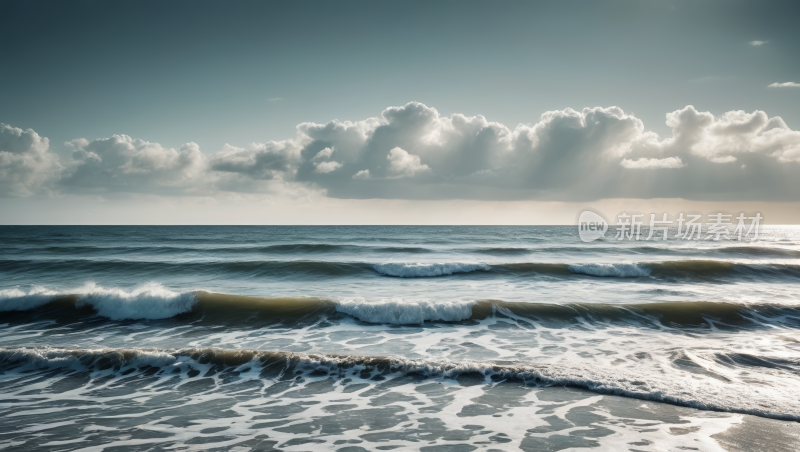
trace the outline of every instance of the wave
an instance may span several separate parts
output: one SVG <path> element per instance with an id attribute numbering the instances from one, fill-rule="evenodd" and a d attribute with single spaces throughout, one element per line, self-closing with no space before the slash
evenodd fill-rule
<path id="1" fill-rule="evenodd" d="M 29 310 L 46 304 L 60 296 L 59 292 L 55 291 L 39 286 L 33 286 L 26 291 L 17 287 L 9 289 L 0 290 L 0 312 Z"/>
<path id="2" fill-rule="evenodd" d="M 475 302 L 469 301 L 448 301 L 434 302 L 425 300 L 421 301 L 408 301 L 400 299 L 387 299 L 370 302 L 362 298 L 350 298 L 336 301 L 336 310 L 368 323 L 387 324 L 419 324 L 429 321 L 459 321 L 471 318 Z"/>
<path id="3" fill-rule="evenodd" d="M 543 248 L 539 249 L 522 247 L 488 247 L 486 248 L 479 248 L 467 249 L 464 251 L 480 254 L 504 256 L 511 255 L 529 254 L 536 251 L 543 250 L 551 250 L 547 248 Z"/>
<path id="4" fill-rule="evenodd" d="M 154 261 L 111 259 L 98 260 L 88 259 L 69 259 L 47 260 L 19 259 L 21 260 L 0 260 L 0 272 L 12 272 L 17 273 L 27 271 L 36 273 L 73 271 L 82 273 L 101 272 L 105 274 L 117 274 L 128 277 L 134 273 L 138 276 L 193 275 L 225 275 L 248 278 L 270 277 L 293 277 L 306 275 L 318 277 L 377 276 L 370 263 L 306 260 L 251 260 L 229 261 Z"/>
<path id="5" fill-rule="evenodd" d="M 348 253 L 357 254 L 366 252 L 396 254 L 420 254 L 433 253 L 434 249 L 412 246 L 380 246 L 345 244 L 313 243 L 289 243 L 287 244 L 227 246 L 221 246 L 217 244 L 203 244 L 206 246 L 136 245 L 67 245 L 38 247 L 33 249 L 26 246 L 15 248 L 7 248 L 3 251 L 7 254 L 20 254 L 27 255 L 34 251 L 40 254 L 45 254 L 75 256 L 106 256 L 135 254 L 152 255 L 204 254 L 243 255 L 258 255 L 262 254 L 293 255 L 337 253 Z"/>
<path id="6" fill-rule="evenodd" d="M 533 254 L 544 254 L 570 256 L 591 254 L 600 256 L 625 254 L 632 255 L 674 256 L 699 256 L 706 257 L 715 255 L 747 258 L 751 257 L 762 258 L 800 258 L 800 250 L 783 247 L 755 246 L 727 246 L 702 248 L 698 247 L 679 247 L 655 246 L 651 244 L 641 245 L 629 245 L 625 242 L 624 246 L 608 246 L 596 245 L 564 246 L 512 247 L 499 247 L 469 248 L 462 250 L 472 253 L 496 256 L 507 256 Z"/>
<path id="7" fill-rule="evenodd" d="M 372 383 L 398 378 L 403 384 L 450 379 L 464 385 L 515 382 L 534 387 L 565 386 L 585 389 L 603 394 L 612 394 L 708 410 L 739 413 L 800 422 L 800 411 L 793 402 L 792 388 L 773 388 L 769 391 L 760 391 L 759 397 L 752 397 L 753 385 L 705 380 L 700 384 L 691 384 L 660 372 L 613 369 L 564 364 L 526 363 L 504 363 L 439 359 L 408 359 L 400 357 L 298 353 L 278 351 L 207 349 L 190 348 L 180 349 L 128 348 L 73 349 L 60 347 L 0 347 L 0 371 L 27 375 L 21 382 L 11 381 L 5 388 L 10 391 L 24 388 L 30 378 L 51 379 L 73 374 L 77 371 L 86 376 L 87 389 L 91 389 L 92 380 L 103 381 L 123 376 L 118 385 L 144 377 L 151 382 L 169 379 L 179 385 L 218 374 L 223 377 L 221 384 L 244 379 L 280 381 L 314 379 L 360 379 Z M 731 357 L 744 361 L 747 367 L 760 358 L 747 355 Z M 673 359 L 679 360 L 686 357 L 678 353 Z"/>
<path id="8" fill-rule="evenodd" d="M 600 263 L 598 264 L 574 264 L 568 266 L 568 270 L 574 273 L 583 274 L 591 276 L 608 277 L 631 277 L 648 276 L 652 270 L 639 264 L 625 263 Z"/>
<path id="9" fill-rule="evenodd" d="M 531 275 L 538 274 L 565 277 L 580 275 L 586 276 L 631 278 L 647 276 L 659 279 L 663 278 L 684 280 L 713 281 L 725 279 L 738 282 L 748 278 L 762 281 L 766 279 L 795 280 L 800 277 L 800 265 L 796 264 L 775 262 L 757 263 L 704 260 L 680 260 L 676 261 L 596 263 L 560 264 L 556 263 L 519 263 L 492 265 L 492 271 L 512 273 L 518 275 Z"/>
<path id="10" fill-rule="evenodd" d="M 721 329 L 790 327 L 800 327 L 800 305 L 752 304 L 701 301 L 624 304 L 592 303 L 568 303 L 560 304 L 513 302 L 498 300 L 423 300 L 343 298 L 331 299 L 304 297 L 265 298 L 194 291 L 179 293 L 151 283 L 127 291 L 117 288 L 104 288 L 90 283 L 76 290 L 83 293 L 59 293 L 38 286 L 27 291 L 16 289 L 0 292 L 0 309 L 8 321 L 27 322 L 48 318 L 74 322 L 97 316 L 113 320 L 170 320 L 177 322 L 198 322 L 212 326 L 225 326 L 244 328 L 279 324 L 291 327 L 350 317 L 363 322 L 375 324 L 412 325 L 428 322 L 475 322 L 497 317 L 518 319 L 523 325 L 534 328 L 538 325 L 553 327 L 624 325 L 649 328 L 714 328 Z"/>
<path id="11" fill-rule="evenodd" d="M 56 307 L 68 306 L 78 310 L 91 309 L 99 315 L 113 320 L 136 319 L 166 319 L 192 310 L 197 301 L 195 293 L 191 292 L 183 293 L 174 292 L 156 283 L 149 283 L 138 286 L 128 291 L 118 288 L 104 288 L 93 283 L 88 283 L 82 287 L 66 292 L 58 292 L 35 285 L 27 291 L 18 288 L 0 290 L 0 312 L 17 311 L 26 311 L 45 306 L 54 302 Z"/>
<path id="12" fill-rule="evenodd" d="M 800 258 L 800 250 L 782 247 L 756 246 L 725 246 L 713 248 L 655 246 L 651 244 L 618 247 L 606 246 L 504 246 L 464 248 L 458 247 L 443 249 L 411 245 L 371 245 L 348 243 L 343 244 L 298 242 L 266 245 L 262 243 L 234 242 L 227 244 L 223 241 L 190 241 L 185 244 L 138 244 L 134 242 L 126 245 L 114 243 L 104 244 L 46 244 L 40 247 L 31 248 L 32 243 L 24 243 L 17 246 L 6 246 L 4 254 L 26 256 L 34 252 L 38 255 L 79 257 L 84 256 L 176 256 L 183 255 L 246 256 L 273 255 L 277 256 L 343 254 L 357 255 L 370 254 L 401 254 L 416 255 L 443 252 L 468 253 L 493 256 L 554 255 L 558 256 L 595 255 L 599 256 L 624 254 L 633 255 L 704 257 L 713 256 L 751 258 Z"/>
<path id="13" fill-rule="evenodd" d="M 88 285 L 86 293 L 82 294 L 76 301 L 76 307 L 91 307 L 101 316 L 114 320 L 133 319 L 165 319 L 190 311 L 196 303 L 196 297 L 194 293 L 180 293 L 169 290 L 156 283 L 149 283 L 137 287 L 128 292 L 118 288 L 103 288 L 94 284 Z"/>
<path id="14" fill-rule="evenodd" d="M 388 263 L 374 265 L 374 269 L 380 273 L 389 276 L 409 278 L 418 277 L 428 277 L 450 275 L 457 273 L 467 273 L 477 271 L 487 271 L 491 269 L 489 265 L 481 263 Z"/>
<path id="15" fill-rule="evenodd" d="M 539 275 L 560 278 L 599 277 L 614 277 L 631 278 L 647 276 L 658 279 L 675 279 L 693 281 L 724 281 L 739 282 L 747 279 L 760 281 L 771 280 L 796 282 L 800 276 L 800 264 L 776 261 L 759 262 L 706 260 L 694 260 L 622 262 L 550 263 L 527 262 L 511 263 L 455 262 L 421 263 L 417 262 L 393 262 L 375 263 L 352 261 L 299 260 L 172 261 L 67 259 L 38 260 L 34 259 L 0 260 L 0 273 L 12 273 L 18 276 L 29 272 L 33 276 L 51 272 L 75 272 L 82 274 L 100 272 L 106 275 L 118 275 L 127 278 L 152 279 L 175 275 L 247 278 L 332 278 L 353 277 L 364 278 L 386 276 L 409 278 L 428 277 L 475 277 L 478 272 L 485 278 L 494 275 L 517 277 L 535 277 Z"/>

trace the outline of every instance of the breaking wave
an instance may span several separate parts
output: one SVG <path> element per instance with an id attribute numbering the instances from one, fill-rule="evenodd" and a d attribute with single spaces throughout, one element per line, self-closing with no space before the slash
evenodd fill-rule
<path id="1" fill-rule="evenodd" d="M 569 265 L 568 269 L 574 273 L 603 277 L 631 277 L 648 276 L 652 270 L 639 264 L 625 263 L 601 263 L 599 264 L 577 264 Z"/>
<path id="2" fill-rule="evenodd" d="M 487 271 L 491 269 L 491 266 L 481 263 L 388 263 L 374 265 L 374 269 L 380 273 L 389 276 L 409 278 L 418 277 L 428 277 L 450 275 L 457 273 L 467 273 L 475 271 Z"/>
<path id="3" fill-rule="evenodd" d="M 294 260 L 259 260 L 188 262 L 129 260 L 106 260 L 100 261 L 88 259 L 50 260 L 19 259 L 15 260 L 0 260 L 0 272 L 37 275 L 43 272 L 58 272 L 67 267 L 75 271 L 125 277 L 134 274 L 143 279 L 162 279 L 169 276 L 216 277 L 223 275 L 230 278 L 277 278 L 286 279 L 305 278 L 347 278 L 392 277 L 410 278 L 443 277 L 473 278 L 546 276 L 560 278 L 603 277 L 633 278 L 637 277 L 670 278 L 685 280 L 725 280 L 736 282 L 746 279 L 757 280 L 797 280 L 800 276 L 800 265 L 792 261 L 754 261 L 686 260 L 647 262 L 587 262 L 557 263 L 524 262 L 512 263 L 454 262 L 428 263 L 424 262 L 389 262 L 375 263 L 348 261 Z"/>
<path id="4" fill-rule="evenodd" d="M 759 397 L 752 397 L 753 389 L 749 384 L 706 379 L 701 382 L 686 382 L 655 372 L 572 366 L 567 364 L 503 363 L 480 361 L 457 361 L 442 359 L 412 359 L 377 356 L 310 354 L 274 351 L 186 348 L 182 349 L 126 348 L 75 349 L 56 347 L 0 347 L 0 371 L 7 374 L 14 372 L 30 376 L 38 374 L 51 378 L 60 374 L 69 375 L 76 371 L 88 374 L 87 382 L 125 376 L 125 381 L 133 381 L 138 374 L 151 380 L 160 379 L 187 383 L 193 379 L 214 376 L 221 384 L 244 380 L 296 381 L 302 378 L 336 379 L 357 378 L 371 382 L 400 378 L 403 382 L 450 379 L 464 385 L 516 382 L 529 386 L 565 386 L 581 388 L 603 394 L 611 394 L 708 410 L 740 413 L 794 421 L 800 420 L 800 409 L 793 403 L 792 388 L 774 388 L 770 391 L 760 391 Z M 679 354 L 673 358 L 678 360 L 687 358 Z M 796 370 L 796 362 L 790 368 Z M 13 381 L 9 389 L 15 389 Z"/>
<path id="5" fill-rule="evenodd" d="M 200 322 L 211 326 L 254 327 L 278 324 L 285 325 L 313 324 L 329 319 L 351 317 L 363 322 L 375 324 L 414 325 L 429 322 L 481 321 L 496 316 L 517 318 L 534 328 L 536 324 L 554 327 L 623 324 L 639 327 L 718 328 L 750 328 L 800 325 L 800 305 L 752 304 L 700 301 L 623 304 L 595 303 L 566 303 L 562 304 L 514 302 L 497 300 L 420 300 L 395 298 L 371 300 L 355 297 L 332 299 L 305 297 L 268 298 L 212 293 L 203 291 L 175 292 L 153 282 L 127 290 L 88 284 L 73 292 L 61 293 L 36 286 L 28 290 L 13 289 L 0 292 L 0 310 L 9 321 L 24 322 L 47 318 L 77 321 L 87 317 L 98 316 L 113 320 L 156 320 L 171 319 L 176 322 Z"/>
<path id="6" fill-rule="evenodd" d="M 78 310 L 89 308 L 99 315 L 113 320 L 136 319 L 165 319 L 190 311 L 196 303 L 196 295 L 192 292 L 181 293 L 172 291 L 156 283 L 149 283 L 138 286 L 128 291 L 118 288 L 105 288 L 93 283 L 88 283 L 82 287 L 71 291 L 61 293 L 38 286 L 33 287 L 26 291 L 17 288 L 0 291 L 0 312 L 9 311 L 25 311 L 45 306 L 53 302 L 57 305 L 68 305 Z"/>

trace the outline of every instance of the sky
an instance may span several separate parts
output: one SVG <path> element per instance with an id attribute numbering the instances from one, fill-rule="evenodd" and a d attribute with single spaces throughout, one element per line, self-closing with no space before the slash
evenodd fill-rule
<path id="1" fill-rule="evenodd" d="M 568 224 L 583 206 L 615 211 L 758 210 L 772 223 L 800 223 L 800 9 L 798 1 L 744 1 L 372 2 L 202 2 L 0 1 L 0 204 L 0 224 Z"/>

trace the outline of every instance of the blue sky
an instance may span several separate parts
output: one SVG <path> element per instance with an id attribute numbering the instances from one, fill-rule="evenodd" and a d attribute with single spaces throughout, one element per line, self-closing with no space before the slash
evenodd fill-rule
<path id="1" fill-rule="evenodd" d="M 15 218 L 4 222 L 47 221 L 27 214 L 54 201 L 95 213 L 92 221 L 104 222 L 102 211 L 111 199 L 142 211 L 161 203 L 200 200 L 223 204 L 245 196 L 252 202 L 292 203 L 291 199 L 366 199 L 583 202 L 621 198 L 793 202 L 800 143 L 800 70 L 799 3 L 767 1 L 434 2 L 2 2 L 0 41 L 5 43 L 0 74 L 0 122 L 6 125 L 5 151 L 10 159 L 28 152 L 39 167 L 19 162 L 0 168 L 0 202 Z M 351 121 L 367 138 L 358 144 L 343 136 L 312 136 L 298 132 L 300 123 L 328 124 Z M 605 176 L 591 180 L 603 189 L 592 190 L 571 179 L 600 155 L 615 155 Z M 746 123 L 764 132 L 725 138 L 719 131 Z M 718 135 L 690 141 L 676 139 L 676 127 L 691 127 L 698 133 Z M 48 143 L 19 148 L 28 128 Z M 690 106 L 700 115 L 668 126 L 667 114 L 676 118 Z M 609 129 L 590 129 L 586 115 L 601 115 Z M 574 128 L 568 121 L 583 121 L 577 136 L 559 135 L 559 127 Z M 737 187 L 724 184 L 747 168 L 752 173 Z M 484 119 L 458 130 L 453 116 Z M 425 125 L 406 123 L 404 113 L 432 123 Z M 425 141 L 428 133 L 439 134 L 438 148 Z M 455 127 L 459 132 L 442 142 L 442 133 Z M 615 142 L 598 148 L 598 135 Z M 559 112 L 558 118 L 542 121 L 545 112 Z M 519 141 L 520 134 L 537 137 L 527 144 Z M 781 133 L 774 132 L 776 117 L 782 118 Z M 396 121 L 386 118 L 398 106 Z M 748 116 L 724 116 L 741 110 Z M 689 186 L 688 191 L 663 186 Z M 355 177 L 367 169 L 370 177 Z"/>

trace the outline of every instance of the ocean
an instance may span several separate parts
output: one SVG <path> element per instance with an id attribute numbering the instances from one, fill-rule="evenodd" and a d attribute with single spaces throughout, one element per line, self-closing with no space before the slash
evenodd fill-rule
<path id="1" fill-rule="evenodd" d="M 714 240 L 616 241 L 612 234 L 590 243 L 581 242 L 576 226 L 0 226 L 0 448 L 7 451 L 272 450 L 550 451 L 595 448 L 606 450 L 799 450 L 800 440 L 800 226 L 762 226 L 758 241 Z"/>

